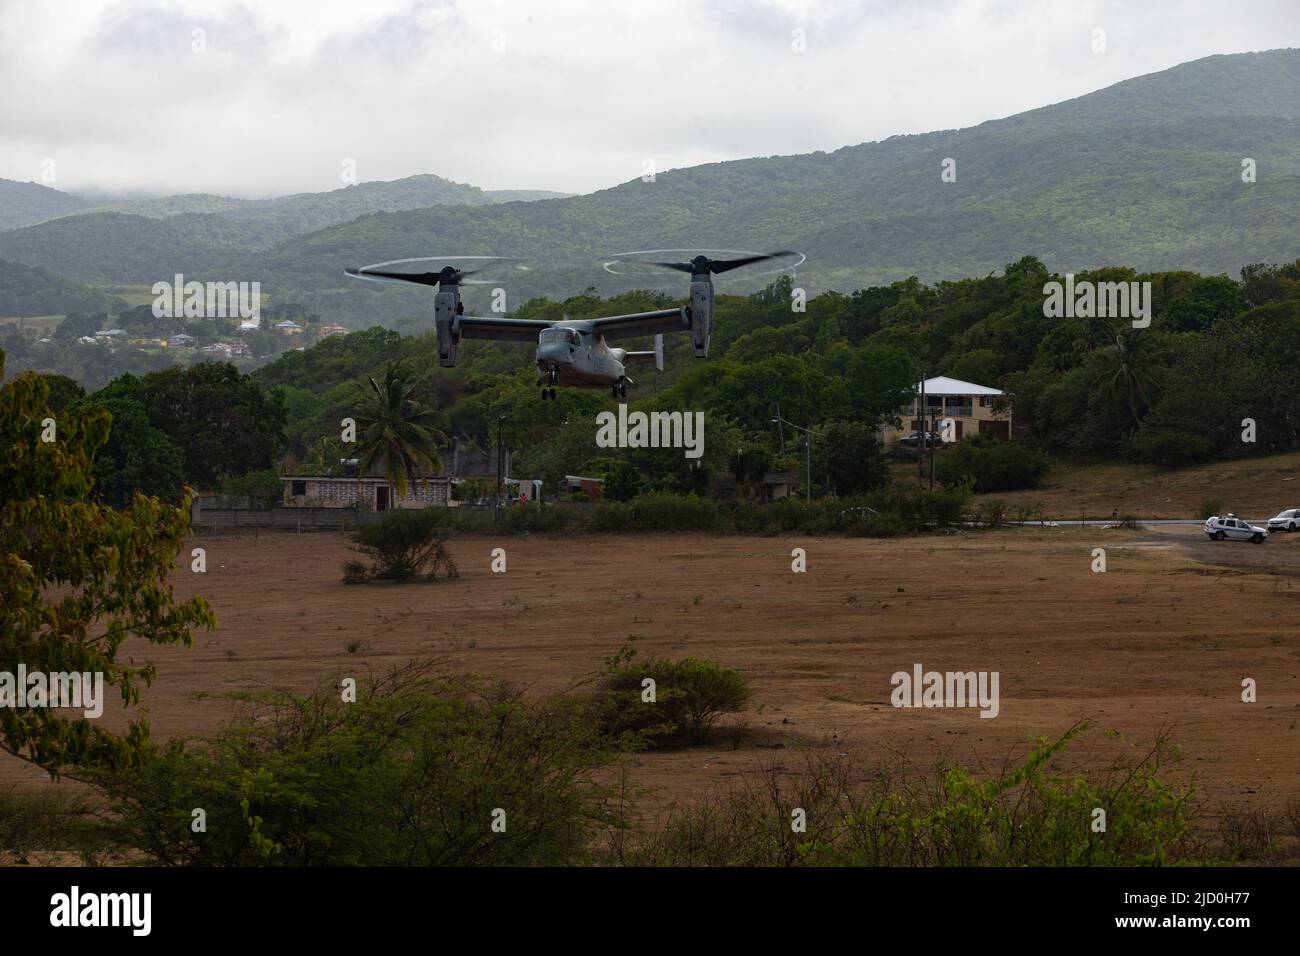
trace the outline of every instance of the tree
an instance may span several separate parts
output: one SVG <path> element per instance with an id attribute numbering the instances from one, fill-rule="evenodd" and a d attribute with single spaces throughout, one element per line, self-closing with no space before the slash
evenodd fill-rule
<path id="1" fill-rule="evenodd" d="M 813 475 L 818 478 L 824 477 L 830 491 L 841 497 L 857 495 L 885 485 L 889 482 L 888 466 L 874 427 L 858 422 L 832 422 L 823 428 L 813 442 L 812 456 Z"/>
<path id="2" fill-rule="evenodd" d="M 593 464 L 602 476 L 601 498 L 613 501 L 630 501 L 642 490 L 640 476 L 636 467 L 630 462 L 626 460 L 605 458 L 596 460 Z"/>
<path id="3" fill-rule="evenodd" d="M 215 626 L 215 617 L 202 597 L 176 604 L 166 579 L 188 531 L 188 511 L 148 497 L 136 496 L 130 507 L 118 510 L 85 499 L 92 486 L 92 459 L 109 435 L 109 414 L 101 410 L 82 416 L 66 412 L 53 417 L 47 406 L 48 387 L 40 375 L 28 372 L 0 386 L 0 488 L 0 670 L 15 672 L 21 662 L 29 674 L 102 673 L 105 688 L 117 688 L 125 705 L 138 704 L 141 684 L 148 685 L 156 674 L 153 664 L 120 663 L 116 653 L 131 634 L 157 645 L 192 644 L 194 628 Z M 115 734 L 73 708 L 0 706 L 0 748 L 56 774 L 65 768 L 119 767 L 139 763 L 150 751 L 147 720 L 133 717 L 124 734 Z M 44 441 L 44 418 L 56 417 L 56 441 Z M 0 351 L 0 377 L 6 358 Z"/>
<path id="4" fill-rule="evenodd" d="M 369 393 L 362 389 L 363 405 L 356 417 L 359 430 L 359 474 L 365 474 L 376 460 L 382 461 L 386 478 L 399 496 L 404 495 L 409 483 L 421 480 L 424 474 L 442 466 L 436 450 L 438 442 L 446 441 L 446 435 L 434 427 L 437 413 L 412 397 L 416 385 L 401 360 L 387 363 L 382 386 L 372 377 L 367 377 L 371 388 Z"/>
<path id="5" fill-rule="evenodd" d="M 92 336 L 102 328 L 107 316 L 102 313 L 92 315 L 74 312 L 66 316 L 55 329 L 52 337 L 58 340 L 66 342 L 85 336 Z"/>
<path id="6" fill-rule="evenodd" d="M 1122 404 L 1130 413 L 1135 425 L 1141 423 L 1141 415 L 1153 402 L 1159 382 L 1163 352 L 1150 334 L 1139 330 L 1127 330 L 1116 334 L 1113 347 L 1105 351 L 1109 369 L 1107 384 L 1107 394 L 1116 407 Z"/>
<path id="7" fill-rule="evenodd" d="M 123 397 L 136 401 L 145 409 L 151 424 L 163 432 L 183 455 L 185 481 L 200 488 L 215 488 L 223 478 L 273 467 L 285 445 L 285 412 L 280 395 L 266 392 L 252 379 L 225 362 L 203 362 L 189 369 L 171 368 L 139 377 L 124 375 L 114 380 L 95 397 Z"/>
<path id="8" fill-rule="evenodd" d="M 48 404 L 51 411 L 56 412 L 62 411 L 66 407 L 84 397 L 86 393 L 84 388 L 72 378 L 64 375 L 47 373 L 42 376 L 45 381 L 49 391 Z"/>
<path id="9" fill-rule="evenodd" d="M 93 472 L 95 481 L 94 492 L 104 502 L 116 508 L 128 507 L 137 492 L 177 505 L 183 496 L 184 481 L 182 455 L 161 430 L 154 428 L 141 404 L 128 398 L 112 396 L 102 398 L 96 395 L 77 403 L 72 410 L 75 414 L 86 415 L 101 410 L 109 412 L 111 420 L 107 439 L 94 455 Z"/>

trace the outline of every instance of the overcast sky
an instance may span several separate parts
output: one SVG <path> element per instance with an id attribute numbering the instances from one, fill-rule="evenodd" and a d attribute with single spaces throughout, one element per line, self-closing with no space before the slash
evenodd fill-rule
<path id="1" fill-rule="evenodd" d="M 487 188 L 542 188 L 585 193 L 639 177 L 649 160 L 659 170 L 735 158 L 829 150 L 893 135 L 967 126 L 1069 98 L 1206 55 L 1300 46 L 1299 0 L 874 0 L 500 0 L 56 0 L 0 0 L 0 178 L 38 181 L 52 169 L 56 188 L 266 195 L 337 188 L 351 159 L 357 180 L 388 180 L 427 171 Z M 1093 52 L 1096 29 L 1104 30 L 1105 52 Z"/>

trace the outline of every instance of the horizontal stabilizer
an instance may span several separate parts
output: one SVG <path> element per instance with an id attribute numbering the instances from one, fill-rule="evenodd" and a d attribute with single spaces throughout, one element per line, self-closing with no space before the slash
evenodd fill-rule
<path id="1" fill-rule="evenodd" d="M 625 353 L 625 359 L 653 359 L 657 370 L 662 372 L 664 368 L 664 357 L 663 334 L 655 334 L 655 347 L 653 351 L 630 351 Z"/>

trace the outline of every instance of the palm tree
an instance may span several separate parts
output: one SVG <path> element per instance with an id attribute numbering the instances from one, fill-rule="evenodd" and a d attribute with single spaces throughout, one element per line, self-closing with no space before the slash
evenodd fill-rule
<path id="1" fill-rule="evenodd" d="M 436 412 L 412 397 L 416 384 L 401 361 L 388 362 L 382 384 L 369 376 L 370 390 L 361 385 L 362 405 L 356 416 L 359 431 L 358 474 L 365 475 L 376 460 L 382 460 L 385 477 L 399 497 L 405 495 L 410 483 L 423 480 L 423 473 L 442 467 L 435 447 L 447 437 L 434 426 Z"/>
<path id="2" fill-rule="evenodd" d="M 1159 386 L 1164 353 L 1151 335 L 1139 330 L 1125 330 L 1115 334 L 1113 346 L 1105 351 L 1108 366 L 1106 391 L 1114 407 L 1126 406 L 1136 425 L 1141 423 L 1141 411 L 1150 407 Z"/>

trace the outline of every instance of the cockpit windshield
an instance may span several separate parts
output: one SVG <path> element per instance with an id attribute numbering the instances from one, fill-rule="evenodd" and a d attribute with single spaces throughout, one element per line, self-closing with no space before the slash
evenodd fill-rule
<path id="1" fill-rule="evenodd" d="M 545 343 L 553 342 L 577 346 L 581 342 L 578 331 L 568 328 L 560 327 L 547 329 L 541 332 L 538 342 Z"/>

